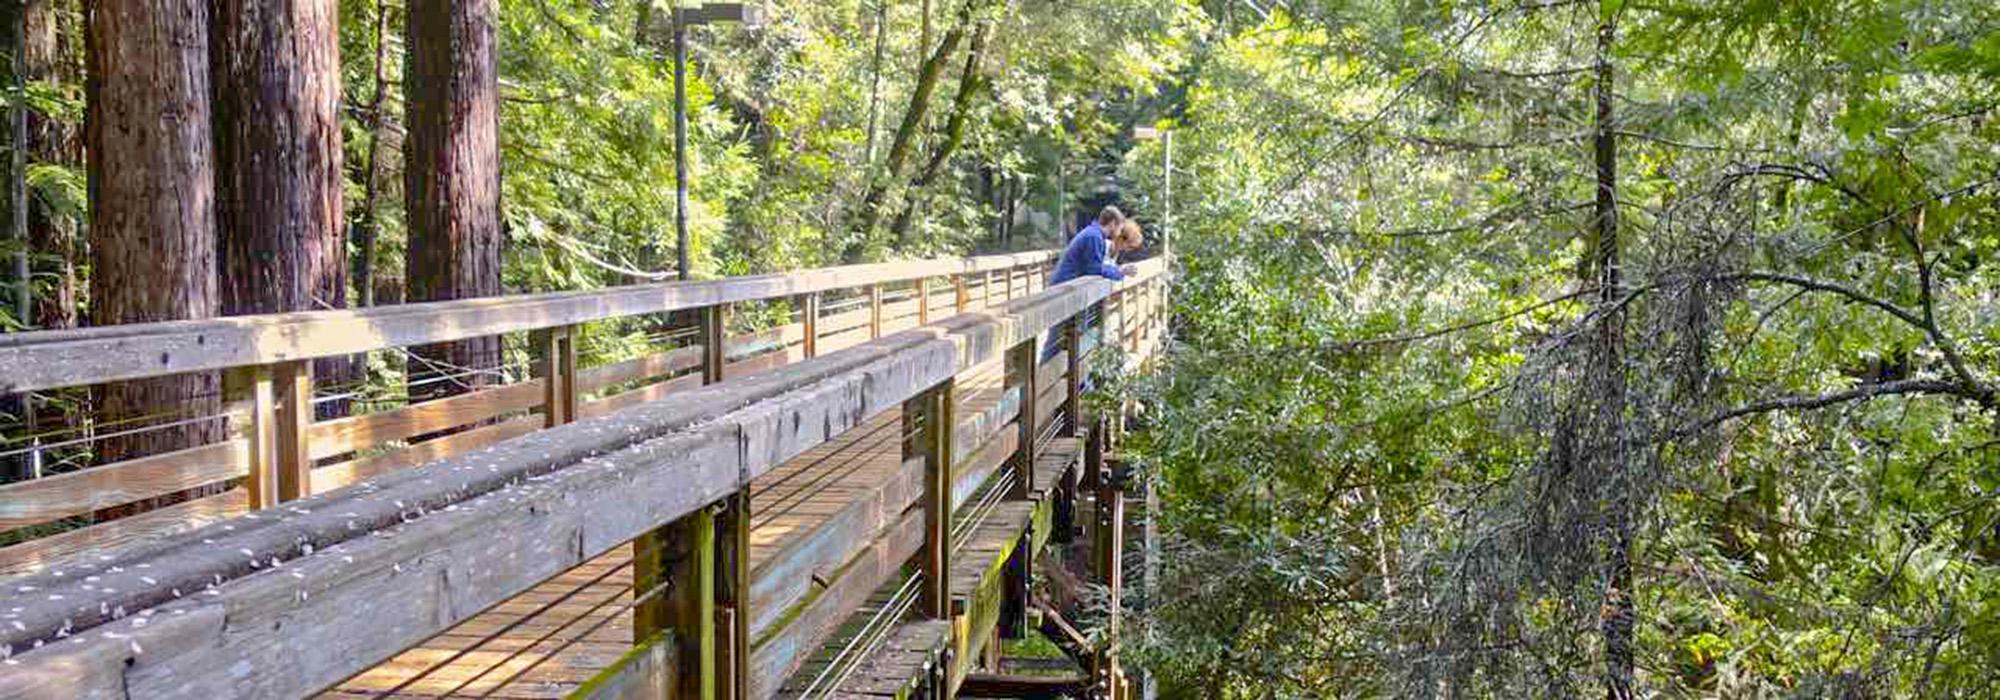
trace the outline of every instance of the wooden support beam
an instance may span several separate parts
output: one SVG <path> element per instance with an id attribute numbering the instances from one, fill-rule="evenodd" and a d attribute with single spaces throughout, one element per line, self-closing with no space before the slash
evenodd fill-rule
<path id="1" fill-rule="evenodd" d="M 728 643 L 720 646 L 723 658 L 717 668 L 724 681 L 719 689 L 720 697 L 730 700 L 746 700 L 750 698 L 752 619 L 750 608 L 752 575 L 751 562 L 751 535 L 753 527 L 750 490 L 742 489 L 729 499 L 721 517 L 718 558 L 719 562 L 718 596 L 723 615 L 723 634 Z"/>
<path id="2" fill-rule="evenodd" d="M 950 569 L 952 492 L 953 488 L 952 470 L 953 382 L 948 380 L 936 387 L 906 402 L 904 408 L 904 434 L 911 437 L 904 457 L 922 459 L 925 465 L 923 506 L 925 514 L 925 536 L 921 567 L 924 576 L 922 610 L 931 619 L 948 619 L 951 614 Z"/>
<path id="3" fill-rule="evenodd" d="M 633 608 L 634 637 L 643 639 L 666 633 L 676 640 L 675 687 L 658 689 L 662 697 L 708 700 L 717 698 L 717 659 L 718 655 L 716 591 L 716 521 L 713 509 L 704 507 L 634 541 L 634 590 L 639 596 L 660 590 Z"/>
<path id="4" fill-rule="evenodd" d="M 918 325 L 927 325 L 930 320 L 930 289 L 928 277 L 919 277 L 915 283 L 916 297 L 918 301 L 917 313 L 918 313 Z"/>
<path id="5" fill-rule="evenodd" d="M 1027 632 L 1027 612 L 1031 591 L 1033 550 L 1031 546 L 1035 536 L 1032 532 L 1023 537 L 1010 557 L 1003 575 L 1003 594 L 998 632 L 1001 637 L 1007 639 L 1022 639 Z"/>
<path id="6" fill-rule="evenodd" d="M 870 339 L 878 339 L 881 335 L 883 324 L 883 291 L 880 284 L 872 284 L 867 287 L 868 302 L 870 311 L 869 320 Z"/>
<path id="7" fill-rule="evenodd" d="M 543 392 L 544 424 L 546 428 L 573 422 L 577 417 L 578 396 L 581 390 L 578 380 L 574 326 L 562 326 L 539 331 L 534 334 L 535 343 L 543 354 L 535 368 L 535 375 L 541 382 Z"/>
<path id="8" fill-rule="evenodd" d="M 239 372 L 247 386 L 249 410 L 249 447 L 250 465 L 246 483 L 250 508 L 254 510 L 269 508 L 279 502 L 278 491 L 276 444 L 277 424 L 279 420 L 273 366 L 259 365 Z"/>
<path id="9" fill-rule="evenodd" d="M 248 433 L 250 465 L 246 481 L 251 509 L 262 509 L 310 495 L 310 473 L 312 466 L 308 440 L 313 415 L 311 361 L 298 360 L 256 366 L 240 373 L 238 381 L 248 392 L 249 429 Z"/>
<path id="10" fill-rule="evenodd" d="M 802 346 L 804 357 L 811 358 L 818 356 L 819 318 L 821 310 L 821 297 L 818 292 L 806 294 L 802 296 L 801 324 L 803 329 Z"/>
<path id="11" fill-rule="evenodd" d="M 298 360 L 276 364 L 273 373 L 273 388 L 277 406 L 273 451 L 275 458 L 277 498 L 281 502 L 292 501 L 311 495 L 311 473 L 313 466 L 308 440 L 315 412 L 312 401 L 312 360 Z"/>
<path id="12" fill-rule="evenodd" d="M 1083 384 L 1082 343 L 1082 325 L 1081 316 L 1067 321 L 1061 326 L 1061 339 L 1066 357 L 1066 373 L 1067 387 L 1063 403 L 1064 417 L 1059 435 L 1063 437 L 1078 437 L 1081 425 L 1080 400 Z"/>
<path id="13" fill-rule="evenodd" d="M 960 694 L 986 698 L 1002 698 L 1043 699 L 1054 700 L 1059 698 L 1084 697 L 1090 692 L 1092 684 L 1090 678 L 1077 676 L 1043 676 L 1009 675 L 993 673 L 974 673 L 967 676 L 961 683 L 959 689 Z"/>
<path id="14" fill-rule="evenodd" d="M 1035 490 L 1035 466 L 1038 453 L 1037 439 L 1040 433 L 1036 418 L 1039 414 L 1037 403 L 1039 382 L 1037 375 L 1038 366 L 1035 341 L 1031 340 L 1009 349 L 1005 362 L 1005 376 L 1003 386 L 1017 389 L 1020 393 L 1020 408 L 1015 424 L 1018 435 L 1017 449 L 1008 462 L 1016 471 L 1017 478 L 1006 497 L 1017 500 L 1028 498 Z"/>
<path id="15" fill-rule="evenodd" d="M 955 312 L 962 313 L 966 311 L 970 302 L 969 286 L 967 280 L 967 275 L 962 273 L 951 275 L 954 287 L 954 294 Z"/>
<path id="16" fill-rule="evenodd" d="M 702 367 L 704 384 L 713 384 L 723 381 L 724 368 L 727 360 L 724 332 L 725 318 L 725 307 L 721 305 L 702 307 L 700 318 L 701 335 L 704 348 L 704 357 Z"/>

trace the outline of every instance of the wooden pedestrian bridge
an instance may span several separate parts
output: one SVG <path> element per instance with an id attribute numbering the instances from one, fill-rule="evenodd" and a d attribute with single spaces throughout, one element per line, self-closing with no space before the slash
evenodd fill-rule
<path id="1" fill-rule="evenodd" d="M 1092 277 L 1047 288 L 1052 252 L 850 266 L 797 273 L 332 311 L 0 335 L 0 393 L 57 392 L 115 382 L 200 374 L 222 377 L 220 411 L 168 421 L 224 424 L 221 441 L 0 484 L 0 667 L 0 698 L 605 698 L 1122 697 L 1133 691 L 1115 640 L 1133 515 L 1114 449 L 1121 410 L 1085 400 L 1089 368 L 1116 361 L 1135 368 L 1153 355 L 1164 331 L 1165 268 L 1156 258 L 1122 283 Z M 369 406 L 312 376 L 315 358 L 382 357 L 419 345 L 498 336 L 521 367 L 492 369 L 445 399 Z M 91 438 L 54 435 L 0 448 L 38 461 Z M 318 403 L 353 401 L 344 415 L 316 420 Z M 640 348 L 627 341 L 634 323 L 656 330 Z M 1014 659 L 1014 652 L 1052 647 L 1061 653 Z M 583 367 L 578 358 L 620 358 Z"/>

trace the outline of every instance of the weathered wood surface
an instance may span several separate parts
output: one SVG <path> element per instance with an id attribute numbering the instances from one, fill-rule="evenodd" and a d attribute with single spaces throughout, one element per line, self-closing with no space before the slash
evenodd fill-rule
<path id="1" fill-rule="evenodd" d="M 1082 280 L 986 313 L 967 314 L 769 373 L 688 392 L 686 401 L 660 402 L 523 436 L 506 443 L 196 531 L 86 570 L 31 577 L 9 585 L 15 593 L 44 593 L 26 606 L 1 642 L 21 649 L 66 629 L 75 633 L 56 648 L 29 651 L 0 682 L 0 697 L 37 697 L 57 686 L 85 696 L 294 696 L 313 690 L 643 531 L 741 487 L 761 472 L 960 371 L 995 359 L 1003 348 L 1069 317 L 1108 293 L 1108 283 Z M 127 612 L 150 610 L 138 620 L 119 619 Z M 226 670 L 283 668 L 284 674 Z"/>
<path id="2" fill-rule="evenodd" d="M 759 559 L 753 578 L 751 601 L 753 638 L 760 638 L 818 583 L 864 548 L 921 496 L 922 463 L 902 460 L 898 451 L 900 435 L 892 429 L 867 456 L 841 455 L 847 459 L 867 459 L 889 463 L 890 471 L 869 488 L 852 495 L 836 513 L 791 519 L 799 524 L 760 518 L 759 540 L 784 538 L 792 527 L 812 526 L 810 532 L 785 540 L 785 547 Z M 961 464 L 969 460 L 1011 420 L 1015 407 L 992 376 L 963 379 L 971 390 L 960 396 L 957 451 Z M 790 508 L 798 490 L 811 487 L 818 494 L 836 486 L 814 479 L 796 477 L 754 497 L 760 503 Z M 855 452 L 853 446 L 841 444 L 848 436 L 880 429 L 878 417 L 862 428 L 850 432 L 793 460 L 796 464 L 820 451 Z M 798 465 L 802 468 L 833 468 L 857 471 L 862 465 Z M 790 463 L 780 470 L 795 468 Z"/>
<path id="3" fill-rule="evenodd" d="M 1028 529 L 1036 506 L 1031 501 L 1009 501 L 995 504 L 990 512 L 964 539 L 956 552 L 951 575 L 956 649 L 951 677 L 956 680 L 964 677 L 977 661 L 986 644 L 991 643 L 1000 615 L 1000 605 L 1004 590 L 1002 583 L 1005 564 Z"/>
<path id="4" fill-rule="evenodd" d="M 922 545 L 923 512 L 912 509 L 865 551 L 836 574 L 826 587 L 802 606 L 785 626 L 786 633 L 759 641 L 752 654 L 752 675 L 749 680 L 750 698 L 766 698 L 774 694 L 786 679 L 808 660 L 813 652 L 870 593 L 894 576 Z"/>
<path id="5" fill-rule="evenodd" d="M 916 692 L 931 666 L 939 661 L 940 653 L 947 644 L 950 628 L 947 620 L 924 620 L 898 624 L 882 638 L 881 642 L 873 651 L 854 663 L 845 680 L 833 689 L 833 697 L 898 698 L 916 697 Z M 802 698 L 814 674 L 800 673 L 790 680 L 786 688 L 778 695 L 782 698 Z M 815 658 L 814 667 L 830 660 Z M 823 651 L 820 656 L 830 656 L 830 652 Z M 814 689 L 816 694 L 824 689 Z"/>
<path id="6" fill-rule="evenodd" d="M 275 314 L 0 335 L 0 394 L 355 353 L 391 347 L 410 346 L 720 304 L 781 298 L 800 294 L 947 274 L 977 273 L 1045 263 L 1056 254 L 1051 251 L 959 259 L 879 263 L 707 281 L 637 285 L 600 290 L 507 296 L 367 308 Z"/>
<path id="7" fill-rule="evenodd" d="M 639 645 L 601 674 L 566 696 L 580 700 L 656 700 L 660 689 L 675 685 L 674 644 L 670 635 L 661 635 Z"/>
<path id="8" fill-rule="evenodd" d="M 0 531 L 83 514 L 248 475 L 250 467 L 249 442 L 241 438 L 0 486 Z M 541 380 L 529 380 L 388 410 L 312 423 L 306 441 L 311 459 L 319 460 L 539 407 L 543 404 Z M 455 435 L 410 447 L 416 451 L 346 462 L 315 470 L 312 485 L 315 493 L 348 484 L 362 477 L 447 456 L 450 446 L 468 444 L 468 438 Z M 701 347 L 695 346 L 580 371 L 579 389 L 585 393 L 699 366 Z M 769 341 L 774 334 L 758 333 L 735 338 L 731 347 Z M 525 431 L 477 431 L 490 443 Z"/>
<path id="9" fill-rule="evenodd" d="M 82 470 L 68 474 L 0 486 L 0 530 L 82 514 L 247 475 L 249 465 L 248 441 L 234 440 Z M 310 442 L 316 458 L 377 446 L 355 437 L 364 434 L 379 442 L 400 439 L 540 406 L 540 381 L 529 381 L 366 415 L 315 423 L 312 435 L 338 434 L 334 443 Z M 246 500 L 212 496 L 194 500 L 204 507 L 173 510 L 206 518 L 183 526 L 165 515 L 128 517 L 0 548 L 0 580 L 61 566 L 81 556 L 96 557 L 119 554 L 113 544 L 148 541 L 248 511 Z M 452 456 L 545 428 L 542 418 L 531 416 L 510 419 L 364 457 L 318 467 L 311 474 L 312 493 L 322 493 L 378 475 Z M 702 347 L 692 346 L 580 371 L 579 389 L 586 393 L 697 367 Z M 673 378 L 583 402 L 580 415 L 596 416 L 700 386 L 698 373 Z M 730 376 L 741 376 L 782 366 L 803 357 L 795 347 L 791 352 L 764 353 L 727 364 Z M 783 328 L 732 338 L 732 350 L 795 335 L 790 329 Z M 493 398 L 498 411 L 479 405 L 483 398 Z M 532 392 L 535 400 L 522 404 L 521 399 Z"/>

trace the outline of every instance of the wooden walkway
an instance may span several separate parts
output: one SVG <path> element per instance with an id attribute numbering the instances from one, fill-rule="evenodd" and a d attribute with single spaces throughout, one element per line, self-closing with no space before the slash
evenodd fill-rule
<path id="1" fill-rule="evenodd" d="M 632 647 L 632 548 L 629 542 L 469 619 L 320 695 L 330 700 L 472 698 L 544 699 L 564 697 L 618 660 Z M 892 409 L 760 477 L 752 486 L 752 569 L 761 578 L 763 564 L 793 541 L 805 537 L 840 510 L 900 472 L 902 460 L 902 411 Z M 1001 399 L 1003 370 L 997 362 L 960 376 L 957 414 L 963 418 L 988 409 Z"/>

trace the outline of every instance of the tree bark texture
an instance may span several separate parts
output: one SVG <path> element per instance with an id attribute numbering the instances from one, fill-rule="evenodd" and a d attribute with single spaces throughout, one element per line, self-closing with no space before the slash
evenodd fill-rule
<path id="1" fill-rule="evenodd" d="M 86 126 L 93 221 L 89 236 L 93 269 L 90 282 L 92 324 L 105 325 L 213 317 L 219 310 L 210 96 L 208 12 L 203 0 L 97 0 L 90 9 L 88 39 L 89 84 Z M 103 386 L 98 403 L 100 417 L 109 422 L 147 417 L 148 424 L 213 416 L 220 407 L 217 376 L 212 373 L 195 373 Z M 222 434 L 222 420 L 198 420 L 181 425 L 124 435 L 109 435 L 100 444 L 100 461 L 111 461 L 177 449 L 214 440 Z M 109 432 L 129 430 L 138 424 L 115 423 Z"/>
<path id="2" fill-rule="evenodd" d="M 409 301 L 464 299 L 501 294 L 502 232 L 500 218 L 500 165 L 498 149 L 498 91 L 496 65 L 496 0 L 412 0 L 407 7 L 405 190 L 409 234 L 406 274 Z M 486 337 L 417 348 L 409 376 L 413 380 L 496 368 L 500 365 L 500 338 Z M 411 388 L 413 400 L 448 395 L 489 381 L 489 374 L 476 373 Z"/>
<path id="3" fill-rule="evenodd" d="M 40 329 L 74 328 L 78 323 L 76 262 L 80 254 L 76 220 L 57 211 L 47 200 L 30 191 L 27 204 L 27 240 L 40 293 L 31 322 Z M 23 70 L 29 83 L 73 79 L 66 51 L 60 21 L 63 3 L 58 0 L 26 0 L 23 7 Z M 77 133 L 71 125 L 31 109 L 27 115 L 25 151 L 30 164 L 74 164 L 82 158 Z"/>
<path id="4" fill-rule="evenodd" d="M 960 81 L 944 131 L 944 138 L 909 185 L 909 193 L 902 212 L 894 223 L 893 231 L 900 244 L 908 246 L 915 242 L 909 238 L 917 208 L 923 204 L 927 190 L 962 144 L 973 98 L 985 82 L 979 71 L 992 25 L 983 21 L 973 32 Z"/>
<path id="5" fill-rule="evenodd" d="M 1602 10 L 1597 39 L 1594 152 L 1596 175 L 1594 230 L 1599 306 L 1608 310 L 1598 329 L 1593 393 L 1598 404 L 1598 421 L 1610 453 L 1602 457 L 1609 472 L 1609 538 L 1604 587 L 1605 611 L 1600 617 L 1606 657 L 1606 693 L 1609 700 L 1626 700 L 1633 697 L 1635 607 L 1631 559 L 1635 517 L 1631 478 L 1633 457 L 1625 439 L 1626 386 L 1623 340 L 1626 315 L 1618 308 L 1622 296 L 1621 261 L 1617 205 L 1617 150 L 1615 113 L 1615 73 L 1610 53 L 1616 36 L 1615 19 L 1610 10 Z"/>
<path id="6" fill-rule="evenodd" d="M 217 219 L 221 261 L 221 312 L 229 316 L 346 307 L 347 264 L 343 198 L 343 151 L 340 118 L 340 68 L 336 0 L 212 0 Z M 315 384 L 338 387 L 351 379 L 353 362 L 348 358 L 331 358 L 314 362 Z"/>

